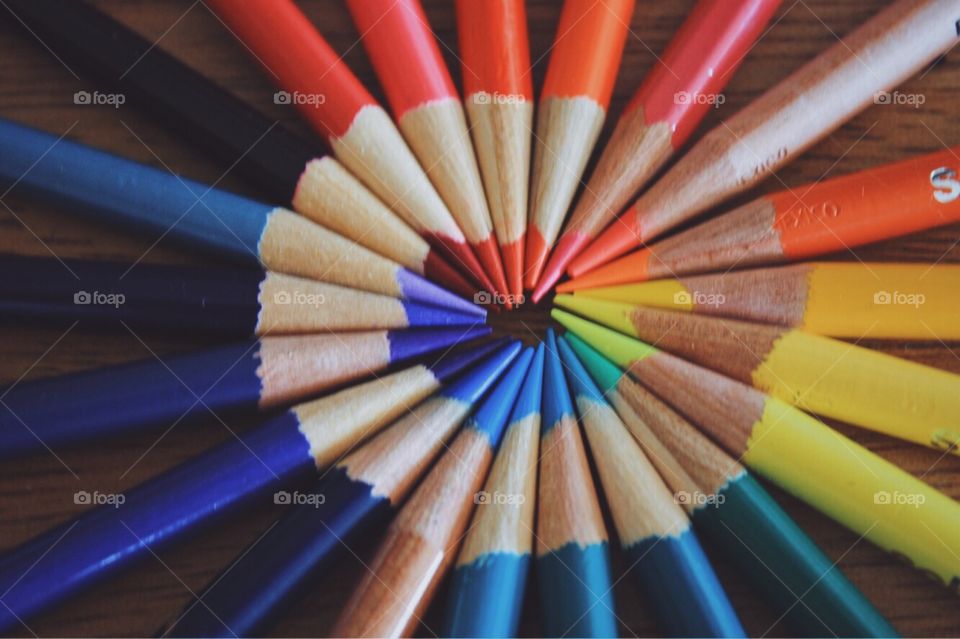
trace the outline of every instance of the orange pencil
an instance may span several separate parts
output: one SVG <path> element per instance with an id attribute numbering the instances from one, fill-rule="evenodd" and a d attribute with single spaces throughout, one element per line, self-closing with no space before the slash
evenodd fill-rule
<path id="1" fill-rule="evenodd" d="M 738 208 L 633 253 L 558 287 L 558 291 L 563 292 L 671 277 L 798 260 L 843 250 L 960 221 L 960 150 L 959 146 L 923 156 L 763 196 Z"/>
<path id="2" fill-rule="evenodd" d="M 449 209 L 485 270 L 476 274 L 491 292 L 506 292 L 506 283 L 481 179 L 461 102 L 419 0 L 347 0 L 347 5 L 401 131 Z"/>
<path id="3" fill-rule="evenodd" d="M 960 3 L 956 0 L 898 0 L 707 134 L 615 223 L 571 263 L 567 272 L 575 278 L 651 240 L 737 193 L 748 190 L 874 102 L 878 102 L 884 92 L 900 84 L 958 42 L 957 23 L 960 18 Z"/>
<path id="4" fill-rule="evenodd" d="M 564 268 L 628 203 L 647 182 L 686 141 L 711 108 L 717 108 L 724 102 L 723 89 L 765 28 L 781 0 L 700 0 L 634 95 L 618 121 L 609 143 L 604 150 L 563 234 L 534 296 L 537 301 L 560 277 Z"/>
<path id="5" fill-rule="evenodd" d="M 473 139 L 483 178 L 489 208 L 504 264 L 509 294 L 517 301 L 522 294 L 523 256 L 526 228 L 530 148 L 533 114 L 533 93 L 526 16 L 523 0 L 457 0 L 456 7 L 464 92 L 464 102 L 471 126 Z"/>
<path id="6" fill-rule="evenodd" d="M 274 99 L 295 105 L 303 117 L 327 140 L 338 159 L 432 245 L 448 256 L 453 264 L 486 286 L 482 268 L 467 244 L 464 235 L 388 115 L 291 0 L 211 0 L 208 4 L 231 31 L 264 67 L 266 72 L 281 89 Z"/>
<path id="7" fill-rule="evenodd" d="M 539 104 L 530 203 L 525 276 L 525 286 L 530 290 L 535 288 L 581 179 L 585 167 L 604 123 L 635 4 L 635 0 L 566 0 L 563 7 Z"/>

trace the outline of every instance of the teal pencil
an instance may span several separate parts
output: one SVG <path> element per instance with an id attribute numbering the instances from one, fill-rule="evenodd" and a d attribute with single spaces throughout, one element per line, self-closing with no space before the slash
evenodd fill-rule
<path id="1" fill-rule="evenodd" d="M 537 512 L 536 566 L 546 635 L 556 637 L 609 637 L 617 635 L 608 552 L 608 539 L 571 399 L 559 359 L 555 334 L 549 330 L 545 360 L 542 411 L 541 452 Z"/>
<path id="2" fill-rule="evenodd" d="M 573 333 L 564 336 L 677 497 L 690 514 L 695 528 L 706 538 L 710 539 L 730 558 L 770 606 L 800 636 L 835 637 L 896 637 L 896 630 L 774 500 L 742 465 L 721 450 L 694 426 Z"/>
<path id="3" fill-rule="evenodd" d="M 511 637 L 517 634 L 532 549 L 543 370 L 544 348 L 542 342 L 538 347 L 532 364 L 511 415 L 500 450 L 493 464 L 480 501 L 452 574 L 444 637 Z"/>

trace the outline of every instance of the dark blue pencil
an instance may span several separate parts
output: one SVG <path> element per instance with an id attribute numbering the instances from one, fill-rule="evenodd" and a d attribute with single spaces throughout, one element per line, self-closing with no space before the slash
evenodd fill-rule
<path id="1" fill-rule="evenodd" d="M 530 568 L 536 498 L 536 485 L 544 354 L 544 346 L 541 342 L 513 410 L 507 429 L 482 494 L 482 507 L 477 509 L 451 576 L 444 637 L 516 637 L 521 614 L 527 575 Z"/>
<path id="2" fill-rule="evenodd" d="M 544 370 L 540 470 L 538 491 L 536 561 L 545 634 L 549 636 L 612 637 L 617 634 L 608 551 L 608 539 L 571 399 L 558 354 L 555 334 L 551 328 L 548 332 Z"/>
<path id="3" fill-rule="evenodd" d="M 634 576 L 655 610 L 661 628 L 666 635 L 680 637 L 746 637 L 745 632 L 691 526 L 690 520 L 654 467 L 601 392 L 566 341 L 561 339 L 559 345 L 562 360 L 570 383 L 620 540 Z"/>
<path id="4" fill-rule="evenodd" d="M 137 362 L 20 383 L 4 390 L 0 413 L 0 460 L 48 449 L 117 437 L 165 424 L 194 420 L 209 414 L 222 415 L 275 408 L 374 373 L 395 364 L 489 334 L 488 327 L 448 329 L 364 332 L 307 336 L 268 337 L 171 357 L 163 361 L 153 358 Z"/>
<path id="5" fill-rule="evenodd" d="M 78 143 L 0 118 L 0 186 L 12 192 L 22 190 L 44 198 L 73 211 L 139 229 L 157 237 L 169 236 L 203 248 L 214 254 L 272 270 L 400 298 L 469 311 L 475 306 L 391 261 L 291 211 L 236 195 Z"/>
<path id="6" fill-rule="evenodd" d="M 8 631 L 21 619 L 27 620 L 54 604 L 114 574 L 153 552 L 280 488 L 310 477 L 317 469 L 328 466 L 357 443 L 411 409 L 456 374 L 486 356 L 479 366 L 489 371 L 491 361 L 501 362 L 517 349 L 494 343 L 449 357 L 434 365 L 418 365 L 295 407 L 257 427 L 125 493 L 122 505 L 98 507 L 63 525 L 41 535 L 0 557 L 0 631 Z"/>
<path id="7" fill-rule="evenodd" d="M 134 267 L 122 263 L 60 259 L 0 255 L 0 318 L 88 321 L 118 327 L 123 323 L 134 329 L 151 328 L 216 333 L 240 337 L 345 330 L 393 329 L 423 326 L 470 325 L 482 320 L 486 313 L 476 305 L 469 311 L 444 308 L 259 269 L 138 264 Z"/>
<path id="8" fill-rule="evenodd" d="M 368 443 L 337 463 L 316 485 L 311 493 L 320 506 L 307 504 L 297 507 L 245 552 L 232 564 L 226 577 L 215 581 L 163 634 L 177 637 L 212 636 L 254 636 L 264 634 L 278 615 L 324 567 L 334 553 L 343 548 L 343 542 L 358 530 L 386 520 L 396 509 L 446 441 L 468 415 L 472 407 L 510 364 L 520 350 L 520 343 L 514 342 L 416 408 Z"/>

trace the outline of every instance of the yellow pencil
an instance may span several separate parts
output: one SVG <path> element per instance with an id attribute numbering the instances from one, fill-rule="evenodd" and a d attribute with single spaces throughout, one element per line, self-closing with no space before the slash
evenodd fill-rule
<path id="1" fill-rule="evenodd" d="M 934 448 L 960 454 L 960 376 L 848 343 L 798 330 L 728 319 L 707 317 L 579 297 L 559 296 L 556 303 L 582 314 L 593 320 L 745 383 L 803 409 L 865 428 Z"/>
<path id="2" fill-rule="evenodd" d="M 788 266 L 694 276 L 583 290 L 574 294 L 596 298 L 795 327 L 817 334 L 846 338 L 932 340 L 943 341 L 960 339 L 960 265 L 938 265 L 898 263 L 830 262 L 812 262 Z"/>

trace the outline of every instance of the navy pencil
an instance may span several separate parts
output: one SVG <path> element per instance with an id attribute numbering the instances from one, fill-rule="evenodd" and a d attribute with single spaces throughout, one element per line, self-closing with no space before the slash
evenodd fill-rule
<path id="1" fill-rule="evenodd" d="M 134 268 L 122 263 L 28 257 L 4 255 L 0 257 L 0 318 L 81 321 L 119 326 L 121 322 L 133 328 L 184 329 L 245 337 L 327 331 L 394 329 L 413 327 L 474 325 L 485 317 L 485 311 L 474 305 L 467 311 L 438 307 L 293 276 L 249 268 L 197 267 L 139 264 Z"/>
<path id="2" fill-rule="evenodd" d="M 165 424 L 200 418 L 210 413 L 219 415 L 265 410 L 290 403 L 384 369 L 389 366 L 489 334 L 487 327 L 420 330 L 383 331 L 305 336 L 269 337 L 175 356 L 163 361 L 153 358 L 115 366 L 19 383 L 4 390 L 0 414 L 0 459 L 116 437 Z"/>
<path id="3" fill-rule="evenodd" d="M 78 143 L 0 118 L 0 184 L 11 192 L 26 191 L 76 212 L 138 229 L 159 237 L 169 236 L 220 256 L 283 273 L 300 276 L 400 298 L 470 311 L 473 305 L 391 261 L 291 211 L 233 194 Z"/>
<path id="4" fill-rule="evenodd" d="M 0 558 L 0 631 L 7 631 L 62 600 L 118 572 L 155 551 L 280 488 L 306 479 L 427 397 L 457 373 L 483 357 L 503 360 L 503 348 L 488 356 L 497 343 L 451 356 L 433 365 L 418 365 L 292 408 L 261 425 L 126 492 L 123 504 L 98 507 L 21 545 Z"/>
<path id="5" fill-rule="evenodd" d="M 341 460 L 315 486 L 311 494 L 322 496 L 322 506 L 307 504 L 295 508 L 231 566 L 228 578 L 218 579 L 163 634 L 177 637 L 212 636 L 254 636 L 264 634 L 278 615 L 324 567 L 334 553 L 343 548 L 343 540 L 359 529 L 385 520 L 394 512 L 447 440 L 467 416 L 471 408 L 490 387 L 520 351 L 520 344 L 515 341 L 422 404 L 362 447 Z"/>

